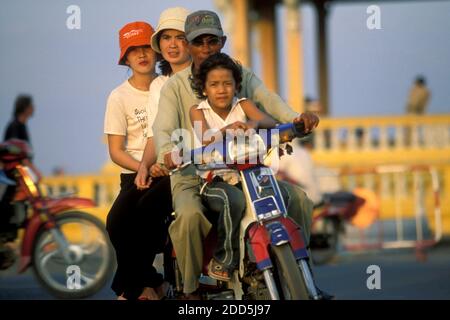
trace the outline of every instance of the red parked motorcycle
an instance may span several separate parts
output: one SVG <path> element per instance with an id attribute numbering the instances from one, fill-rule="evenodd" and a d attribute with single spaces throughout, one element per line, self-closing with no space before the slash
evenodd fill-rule
<path id="1" fill-rule="evenodd" d="M 21 239 L 18 272 L 22 273 L 31 267 L 40 283 L 52 294 L 60 298 L 83 298 L 93 294 L 103 287 L 110 276 L 114 265 L 114 255 L 104 225 L 100 220 L 79 209 L 94 207 L 94 202 L 89 199 L 74 197 L 51 198 L 43 195 L 41 191 L 39 182 L 30 162 L 31 150 L 26 142 L 17 139 L 13 139 L 0 144 L 0 161 L 3 165 L 0 183 L 6 184 L 15 189 L 13 198 L 8 200 L 14 208 L 14 218 L 17 228 L 23 228 L 23 235 Z M 0 265 L 3 270 L 13 265 L 17 254 L 11 246 L 11 235 L 0 234 Z"/>
<path id="2" fill-rule="evenodd" d="M 333 193 L 324 194 L 322 202 L 315 207 L 319 214 L 314 214 L 312 223 L 310 245 L 312 252 L 312 258 L 314 263 L 319 265 L 330 261 L 337 253 L 340 235 L 345 232 L 345 223 L 350 221 L 355 217 L 359 209 L 365 204 L 365 199 L 352 192 L 341 191 Z"/>

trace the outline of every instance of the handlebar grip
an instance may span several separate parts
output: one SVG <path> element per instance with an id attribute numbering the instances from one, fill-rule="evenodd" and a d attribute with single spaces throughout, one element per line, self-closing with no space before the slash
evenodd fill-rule
<path id="1" fill-rule="evenodd" d="M 303 121 L 299 122 L 294 124 L 294 125 L 298 135 L 300 136 L 304 136 L 308 134 L 305 133 L 305 125 Z"/>

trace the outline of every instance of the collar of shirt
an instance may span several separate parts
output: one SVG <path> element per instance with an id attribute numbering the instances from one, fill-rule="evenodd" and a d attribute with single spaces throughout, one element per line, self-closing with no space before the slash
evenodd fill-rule
<path id="1" fill-rule="evenodd" d="M 210 109 L 213 111 L 214 111 L 210 105 L 208 100 L 206 99 L 195 108 L 198 110 L 206 109 Z M 233 111 L 240 102 L 247 99 L 248 98 L 240 98 L 234 97 L 232 103 L 232 108 L 230 109 L 230 113 L 234 112 Z"/>

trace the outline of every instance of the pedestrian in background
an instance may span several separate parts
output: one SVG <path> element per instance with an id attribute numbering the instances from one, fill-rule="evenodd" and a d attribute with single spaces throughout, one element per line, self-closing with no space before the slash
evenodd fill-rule
<path id="1" fill-rule="evenodd" d="M 426 113 L 428 104 L 430 97 L 430 92 L 426 85 L 426 79 L 422 76 L 418 76 L 415 81 L 410 91 L 406 107 L 406 114 L 414 114 L 418 115 Z"/>

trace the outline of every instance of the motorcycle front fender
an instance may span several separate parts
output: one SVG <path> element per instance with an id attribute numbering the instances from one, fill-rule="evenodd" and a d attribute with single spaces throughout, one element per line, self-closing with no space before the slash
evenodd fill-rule
<path id="1" fill-rule="evenodd" d="M 271 241 L 268 234 L 268 230 L 262 225 L 257 223 L 253 223 L 250 227 L 247 233 L 247 247 L 249 251 L 250 249 L 249 255 L 253 257 L 256 263 L 259 270 L 263 270 L 267 268 L 271 268 L 273 266 L 267 249 L 270 245 Z"/>
<path id="2" fill-rule="evenodd" d="M 273 267 L 268 250 L 269 246 L 276 246 L 280 243 L 289 242 L 296 260 L 306 258 L 308 257 L 308 252 L 306 248 L 306 243 L 301 228 L 290 218 L 286 217 L 282 217 L 271 223 L 271 226 L 266 226 L 256 223 L 251 225 L 247 233 L 247 237 L 248 249 L 252 251 L 248 253 L 254 257 L 258 269 L 262 270 Z"/>

